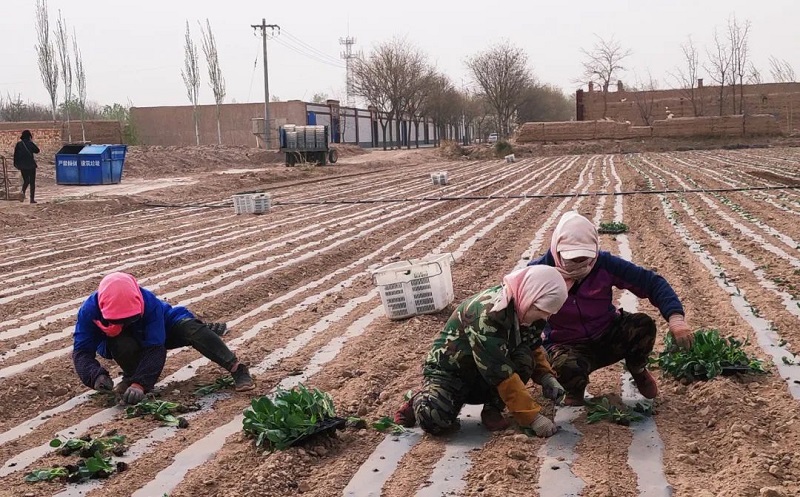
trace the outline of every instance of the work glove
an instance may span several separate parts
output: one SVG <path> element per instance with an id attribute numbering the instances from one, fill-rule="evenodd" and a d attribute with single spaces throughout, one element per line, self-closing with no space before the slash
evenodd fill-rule
<path id="1" fill-rule="evenodd" d="M 542 392 L 545 398 L 552 399 L 555 403 L 560 404 L 564 399 L 566 392 L 564 388 L 552 374 L 546 374 L 541 377 Z"/>
<path id="2" fill-rule="evenodd" d="M 530 427 L 534 432 L 537 436 L 546 438 L 554 435 L 558 431 L 558 427 L 548 418 L 540 414 L 539 414 L 530 425 Z"/>
<path id="3" fill-rule="evenodd" d="M 122 397 L 123 402 L 128 404 L 133 405 L 137 404 L 143 400 L 145 396 L 144 388 L 140 385 L 136 383 L 132 383 L 125 392 Z"/>
<path id="4" fill-rule="evenodd" d="M 110 391 L 113 387 L 113 382 L 109 376 L 105 374 L 100 374 L 96 379 L 93 386 L 95 390 L 100 391 Z"/>
<path id="5" fill-rule="evenodd" d="M 694 334 L 686 322 L 684 316 L 679 314 L 674 314 L 669 317 L 668 322 L 669 330 L 678 346 L 688 350 L 692 346 L 694 338 Z"/>

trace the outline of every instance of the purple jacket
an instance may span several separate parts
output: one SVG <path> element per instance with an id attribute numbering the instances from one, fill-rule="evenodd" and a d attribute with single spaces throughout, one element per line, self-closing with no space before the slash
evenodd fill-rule
<path id="1" fill-rule="evenodd" d="M 658 274 L 604 251 L 600 251 L 596 262 L 589 275 L 570 289 L 567 300 L 558 313 L 551 316 L 545 329 L 545 345 L 554 344 L 584 342 L 602 335 L 609 327 L 619 313 L 613 304 L 613 287 L 629 290 L 639 298 L 647 298 L 660 312 L 664 319 L 668 319 L 672 314 L 685 314 L 682 305 L 674 291 L 665 279 Z M 543 257 L 530 261 L 528 265 L 542 265 L 556 266 L 553 257 L 549 251 Z"/>

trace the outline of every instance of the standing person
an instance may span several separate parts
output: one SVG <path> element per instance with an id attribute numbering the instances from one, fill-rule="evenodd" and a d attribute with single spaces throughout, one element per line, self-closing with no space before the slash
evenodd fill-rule
<path id="1" fill-rule="evenodd" d="M 108 372 L 95 358 L 96 352 L 105 358 L 115 360 L 123 370 L 123 379 L 113 390 L 121 395 L 124 403 L 137 404 L 154 387 L 165 365 L 167 349 L 191 346 L 233 375 L 236 391 L 253 390 L 254 384 L 247 367 L 239 362 L 235 355 L 220 338 L 219 334 L 224 334 L 225 326 L 208 325 L 199 320 L 183 306 L 172 306 L 140 286 L 131 274 L 117 272 L 104 276 L 97 289 L 80 308 L 74 334 L 73 361 L 77 374 L 85 385 L 96 390 L 112 390 L 113 383 Z"/>
<path id="2" fill-rule="evenodd" d="M 35 205 L 35 185 L 37 164 L 34 155 L 40 153 L 40 149 L 32 140 L 32 135 L 30 130 L 24 130 L 21 135 L 20 139 L 15 146 L 13 160 L 14 167 L 21 172 L 23 183 L 21 193 L 20 202 L 24 202 L 26 190 L 30 185 L 30 203 Z"/>
<path id="3" fill-rule="evenodd" d="M 555 400 L 563 396 L 564 390 L 555 379 L 541 344 L 541 326 L 531 326 L 558 311 L 568 295 L 562 276 L 553 268 L 541 266 L 523 268 L 505 276 L 502 284 L 486 289 L 462 302 L 453 313 L 427 355 L 423 369 L 424 387 L 399 408 L 394 417 L 396 423 L 409 427 L 419 423 L 423 430 L 434 435 L 445 434 L 458 426 L 458 415 L 464 404 L 485 404 L 480 418 L 488 430 L 504 429 L 509 425 L 502 415 L 502 410 L 507 407 L 518 424 L 532 428 L 538 436 L 549 437 L 556 432 L 556 424 L 540 413 L 541 408 L 534 400 L 525 385 L 531 377 L 542 385 L 545 396 Z"/>
<path id="4" fill-rule="evenodd" d="M 613 287 L 628 290 L 640 298 L 648 298 L 668 323 L 670 332 L 681 347 L 691 347 L 693 335 L 684 317 L 684 310 L 678 297 L 667 281 L 660 275 L 607 252 L 599 251 L 599 240 L 596 228 L 591 221 L 571 210 L 563 215 L 553 233 L 550 249 L 546 254 L 530 262 L 529 266 L 546 265 L 555 267 L 563 276 L 569 288 L 569 295 L 563 307 L 549 319 L 545 331 L 544 345 L 560 382 L 567 390 L 565 402 L 570 405 L 581 405 L 584 400 L 584 392 L 592 372 L 624 360 L 640 393 L 650 400 L 658 395 L 657 383 L 646 367 L 655 343 L 656 325 L 652 317 L 644 313 L 630 313 L 613 306 Z"/>

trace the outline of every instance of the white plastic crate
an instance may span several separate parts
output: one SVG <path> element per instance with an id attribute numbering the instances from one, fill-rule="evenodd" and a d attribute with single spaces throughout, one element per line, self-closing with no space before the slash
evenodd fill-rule
<path id="1" fill-rule="evenodd" d="M 232 196 L 235 214 L 258 214 L 266 212 L 271 208 L 271 197 L 266 193 L 250 193 L 248 194 L 238 194 Z"/>
<path id="2" fill-rule="evenodd" d="M 444 171 L 437 172 L 431 173 L 431 180 L 434 185 L 446 185 L 448 181 L 447 173 L 448 172 Z"/>
<path id="3" fill-rule="evenodd" d="M 449 252 L 420 259 L 413 259 L 394 263 L 381 267 L 373 272 L 373 280 L 379 290 L 385 313 L 391 319 L 396 320 L 416 315 L 433 313 L 442 310 L 453 301 L 454 297 L 451 268 L 454 258 Z"/>

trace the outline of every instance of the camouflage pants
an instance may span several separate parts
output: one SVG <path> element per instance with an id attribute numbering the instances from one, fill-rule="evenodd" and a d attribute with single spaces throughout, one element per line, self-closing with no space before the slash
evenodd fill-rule
<path id="1" fill-rule="evenodd" d="M 501 411 L 505 409 L 505 405 L 500 398 L 496 387 L 489 385 L 481 376 L 472 381 L 467 382 L 452 374 L 443 372 L 435 375 L 425 376 L 422 389 L 416 393 L 411 401 L 416 420 L 423 430 L 433 435 L 440 435 L 451 431 L 459 426 L 458 415 L 465 404 L 478 405 L 482 404 L 493 407 Z M 527 383 L 530 378 L 528 374 L 521 378 L 523 383 Z"/>
<path id="2" fill-rule="evenodd" d="M 547 347 L 551 365 L 558 375 L 558 380 L 570 394 L 582 397 L 585 389 L 589 382 L 589 376 L 592 372 L 625 359 L 628 370 L 636 371 L 647 365 L 649 356 L 654 347 L 656 335 L 656 324 L 648 314 L 621 312 L 607 331 L 592 341 L 574 344 L 555 344 Z"/>

